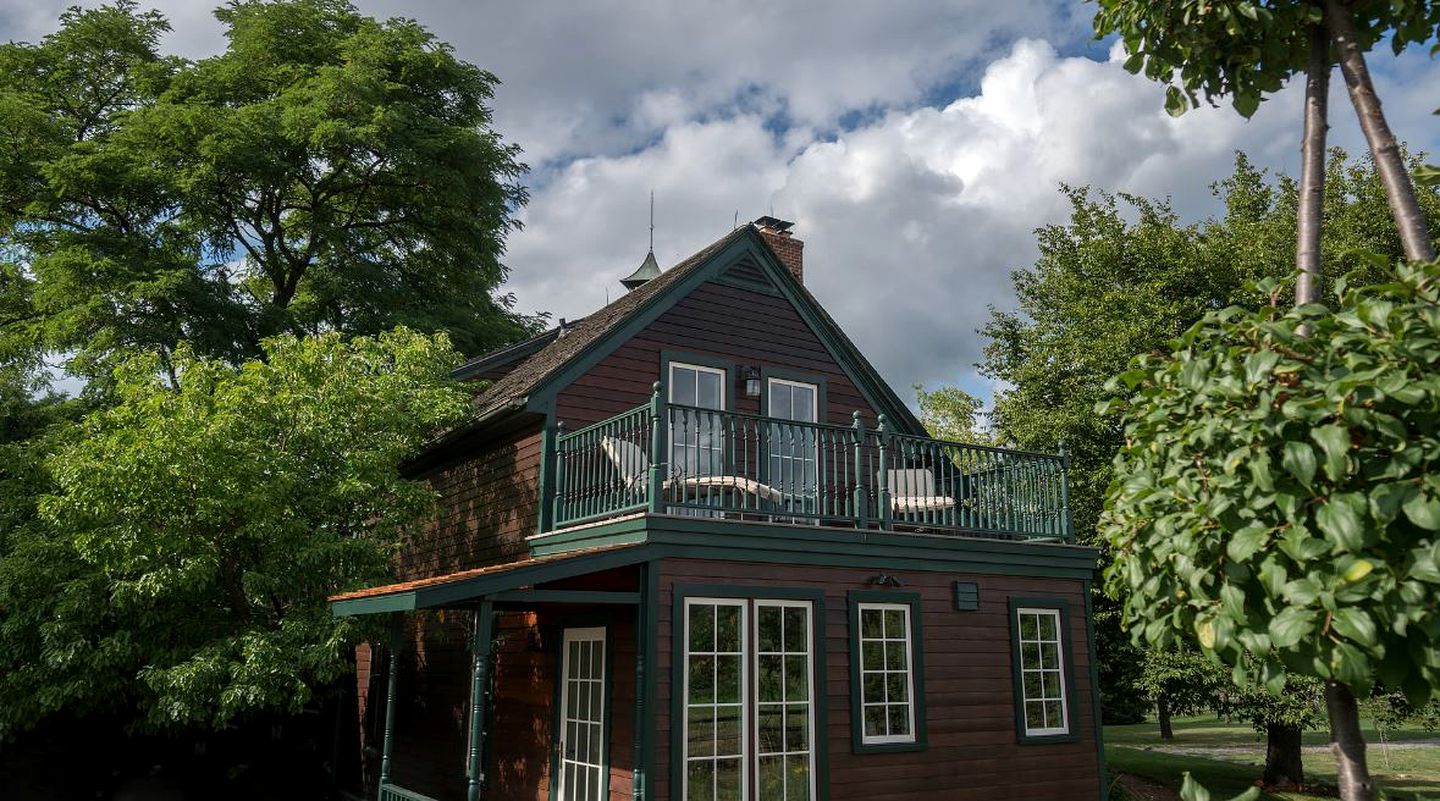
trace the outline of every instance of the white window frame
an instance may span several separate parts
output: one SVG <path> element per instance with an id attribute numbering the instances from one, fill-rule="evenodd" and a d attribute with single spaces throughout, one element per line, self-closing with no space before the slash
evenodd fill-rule
<path id="1" fill-rule="evenodd" d="M 751 639 L 747 645 L 752 645 L 750 656 L 756 666 L 754 673 L 757 684 L 752 717 L 755 730 L 753 753 L 747 754 L 747 759 L 754 759 L 756 766 L 756 789 L 759 796 L 759 761 L 760 757 L 758 684 L 760 649 L 760 617 L 759 610 L 761 606 L 780 608 L 783 619 L 784 608 L 801 608 L 806 610 L 805 653 L 806 658 L 807 716 L 807 749 L 804 753 L 808 759 L 808 788 L 806 798 L 812 801 L 816 798 L 816 739 L 815 676 L 815 605 L 807 600 L 785 600 L 758 598 L 750 602 L 753 608 Z M 802 753 L 783 750 L 762 755 L 787 757 Z M 792 701 L 780 702 L 783 720 L 788 704 Z M 781 646 L 783 655 L 784 644 L 782 639 Z"/>
<path id="2" fill-rule="evenodd" d="M 688 442 L 676 443 L 675 414 L 669 414 L 667 440 L 669 444 L 668 459 L 671 463 L 670 468 L 672 473 L 679 469 L 675 466 L 677 455 L 682 454 L 688 449 L 693 451 L 697 469 L 702 468 L 701 449 L 713 454 L 719 465 L 717 472 L 723 473 L 726 456 L 723 434 L 723 425 L 719 420 L 714 421 L 714 430 L 709 433 L 714 440 L 708 447 Z M 728 373 L 727 369 L 678 361 L 670 361 L 666 370 L 667 386 L 667 403 L 674 403 L 676 380 L 674 371 L 678 368 L 716 375 L 720 378 L 717 395 L 718 406 L 711 411 L 727 412 L 727 387 Z M 705 409 L 710 407 L 698 406 L 698 391 L 696 408 Z M 701 472 L 696 475 L 710 475 Z M 707 455 L 706 460 L 712 458 Z"/>
<path id="3" fill-rule="evenodd" d="M 740 680 L 741 686 L 739 699 L 741 744 L 740 751 L 740 801 L 748 800 L 751 777 L 751 729 L 753 716 L 751 706 L 749 647 L 748 643 L 751 607 L 749 600 L 742 598 L 697 597 L 685 597 L 683 607 L 684 616 L 679 626 L 683 644 L 682 682 L 678 690 L 682 697 L 681 744 L 681 799 L 689 799 L 690 762 L 708 759 L 714 764 L 716 756 L 700 756 L 692 759 L 689 753 L 689 732 L 692 705 L 689 700 L 691 651 L 690 646 L 690 608 L 696 605 L 739 608 L 740 618 L 737 629 L 740 639 Z M 698 652 L 713 654 L 718 651 Z"/>
<path id="4" fill-rule="evenodd" d="M 1070 734 L 1065 642 L 1066 638 L 1063 628 L 1064 617 L 1059 609 L 1051 607 L 1022 607 L 1015 608 L 1015 623 L 1016 649 L 1019 673 L 1020 717 L 1026 737 L 1041 737 Z M 1028 713 L 1028 702 L 1046 703 L 1060 701 L 1061 717 L 1060 726 L 1032 728 Z M 1051 618 L 1055 624 L 1055 640 L 1041 639 L 1037 622 L 1036 639 L 1028 640 L 1024 639 L 1022 620 L 1025 615 Z M 1024 658 L 1026 644 L 1037 644 L 1037 657 L 1043 644 L 1054 644 L 1057 653 L 1056 668 L 1043 668 L 1043 664 L 1028 668 Z M 1042 697 L 1032 698 L 1027 695 L 1024 680 L 1027 672 L 1041 674 Z M 1059 698 L 1043 696 L 1044 673 L 1053 673 L 1058 677 Z"/>
<path id="5" fill-rule="evenodd" d="M 916 717 L 913 608 L 911 604 L 900 602 L 879 602 L 859 601 L 857 605 L 856 621 L 858 625 L 856 644 L 859 651 L 851 657 L 860 661 L 860 685 L 859 689 L 860 707 L 857 723 L 861 726 L 861 741 L 863 745 L 913 744 L 917 742 L 918 735 Z M 887 713 L 887 730 L 889 707 L 894 705 L 886 699 L 878 701 L 866 700 L 864 678 L 867 673 L 887 675 L 892 672 L 884 669 L 877 671 L 865 669 L 864 655 L 866 643 L 883 643 L 894 640 L 883 635 L 880 639 L 864 637 L 864 615 L 867 610 L 881 611 L 882 617 L 885 611 L 897 610 L 903 612 L 904 622 L 903 628 L 906 658 L 906 687 L 907 695 L 906 712 L 909 724 L 909 734 L 867 735 L 864 730 L 865 710 L 867 706 L 885 706 Z"/>

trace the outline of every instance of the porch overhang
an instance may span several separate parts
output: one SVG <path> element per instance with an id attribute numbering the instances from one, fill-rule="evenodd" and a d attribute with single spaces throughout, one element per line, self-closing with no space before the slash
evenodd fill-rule
<path id="1" fill-rule="evenodd" d="M 483 599 L 500 603 L 552 602 L 633 604 L 639 601 L 639 593 L 526 589 L 538 584 L 639 563 L 653 557 L 642 544 L 610 543 L 578 548 L 561 553 L 537 556 L 517 562 L 465 571 L 424 579 L 374 587 L 332 596 L 328 599 L 333 616 L 352 616 L 413 611 L 468 605 Z"/>

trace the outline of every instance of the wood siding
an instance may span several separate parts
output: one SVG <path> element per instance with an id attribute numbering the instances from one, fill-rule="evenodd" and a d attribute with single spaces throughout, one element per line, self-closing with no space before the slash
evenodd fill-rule
<path id="1" fill-rule="evenodd" d="M 517 560 L 529 556 L 525 537 L 535 533 L 542 440 L 538 423 L 473 447 L 464 460 L 437 470 L 425 476 L 439 494 L 437 511 L 417 539 L 402 550 L 397 577 L 404 581 Z"/>
<path id="2" fill-rule="evenodd" d="M 673 589 L 677 583 L 809 588 L 824 591 L 827 731 L 829 801 L 913 801 L 920 798 L 975 799 L 1094 799 L 1100 794 L 1082 581 L 885 570 L 905 582 L 902 591 L 920 593 L 928 745 L 923 751 L 859 754 L 852 753 L 848 591 L 877 589 L 869 581 L 880 569 L 801 567 L 667 558 L 661 562 L 658 639 L 658 684 L 655 799 L 674 799 L 670 788 Z M 1054 598 L 1070 602 L 1068 637 L 1073 655 L 1074 691 L 1069 710 L 1081 736 L 1077 742 L 1017 744 L 1008 602 L 1010 596 Z M 977 582 L 981 599 L 978 611 L 962 612 L 954 608 L 953 581 Z"/>
<path id="3" fill-rule="evenodd" d="M 830 353 L 787 300 L 775 295 L 712 282 L 703 284 L 556 395 L 556 415 L 571 431 L 647 403 L 653 382 L 660 379 L 662 352 L 675 351 L 726 359 L 739 365 L 778 368 L 812 374 L 825 380 L 828 404 L 821 416 L 828 422 L 848 426 L 856 409 L 872 422 L 876 414 Z M 759 413 L 759 399 L 746 398 L 735 374 L 727 376 L 734 391 L 736 411 Z"/>

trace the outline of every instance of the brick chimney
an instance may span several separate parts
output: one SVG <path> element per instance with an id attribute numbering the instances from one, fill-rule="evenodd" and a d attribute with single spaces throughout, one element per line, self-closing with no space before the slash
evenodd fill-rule
<path id="1" fill-rule="evenodd" d="M 780 262 L 790 270 L 798 282 L 803 284 L 803 241 L 793 238 L 791 229 L 795 223 L 770 216 L 762 216 L 752 223 L 778 257 Z"/>

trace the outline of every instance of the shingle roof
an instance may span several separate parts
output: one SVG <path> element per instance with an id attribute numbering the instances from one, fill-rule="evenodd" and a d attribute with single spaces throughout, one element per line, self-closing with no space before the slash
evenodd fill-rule
<path id="1" fill-rule="evenodd" d="M 571 324 L 551 343 L 521 363 L 474 399 L 475 416 L 483 416 L 524 398 L 547 378 L 567 364 L 672 286 L 746 233 L 750 226 L 738 228 L 634 290 L 622 296 L 596 312 Z"/>

